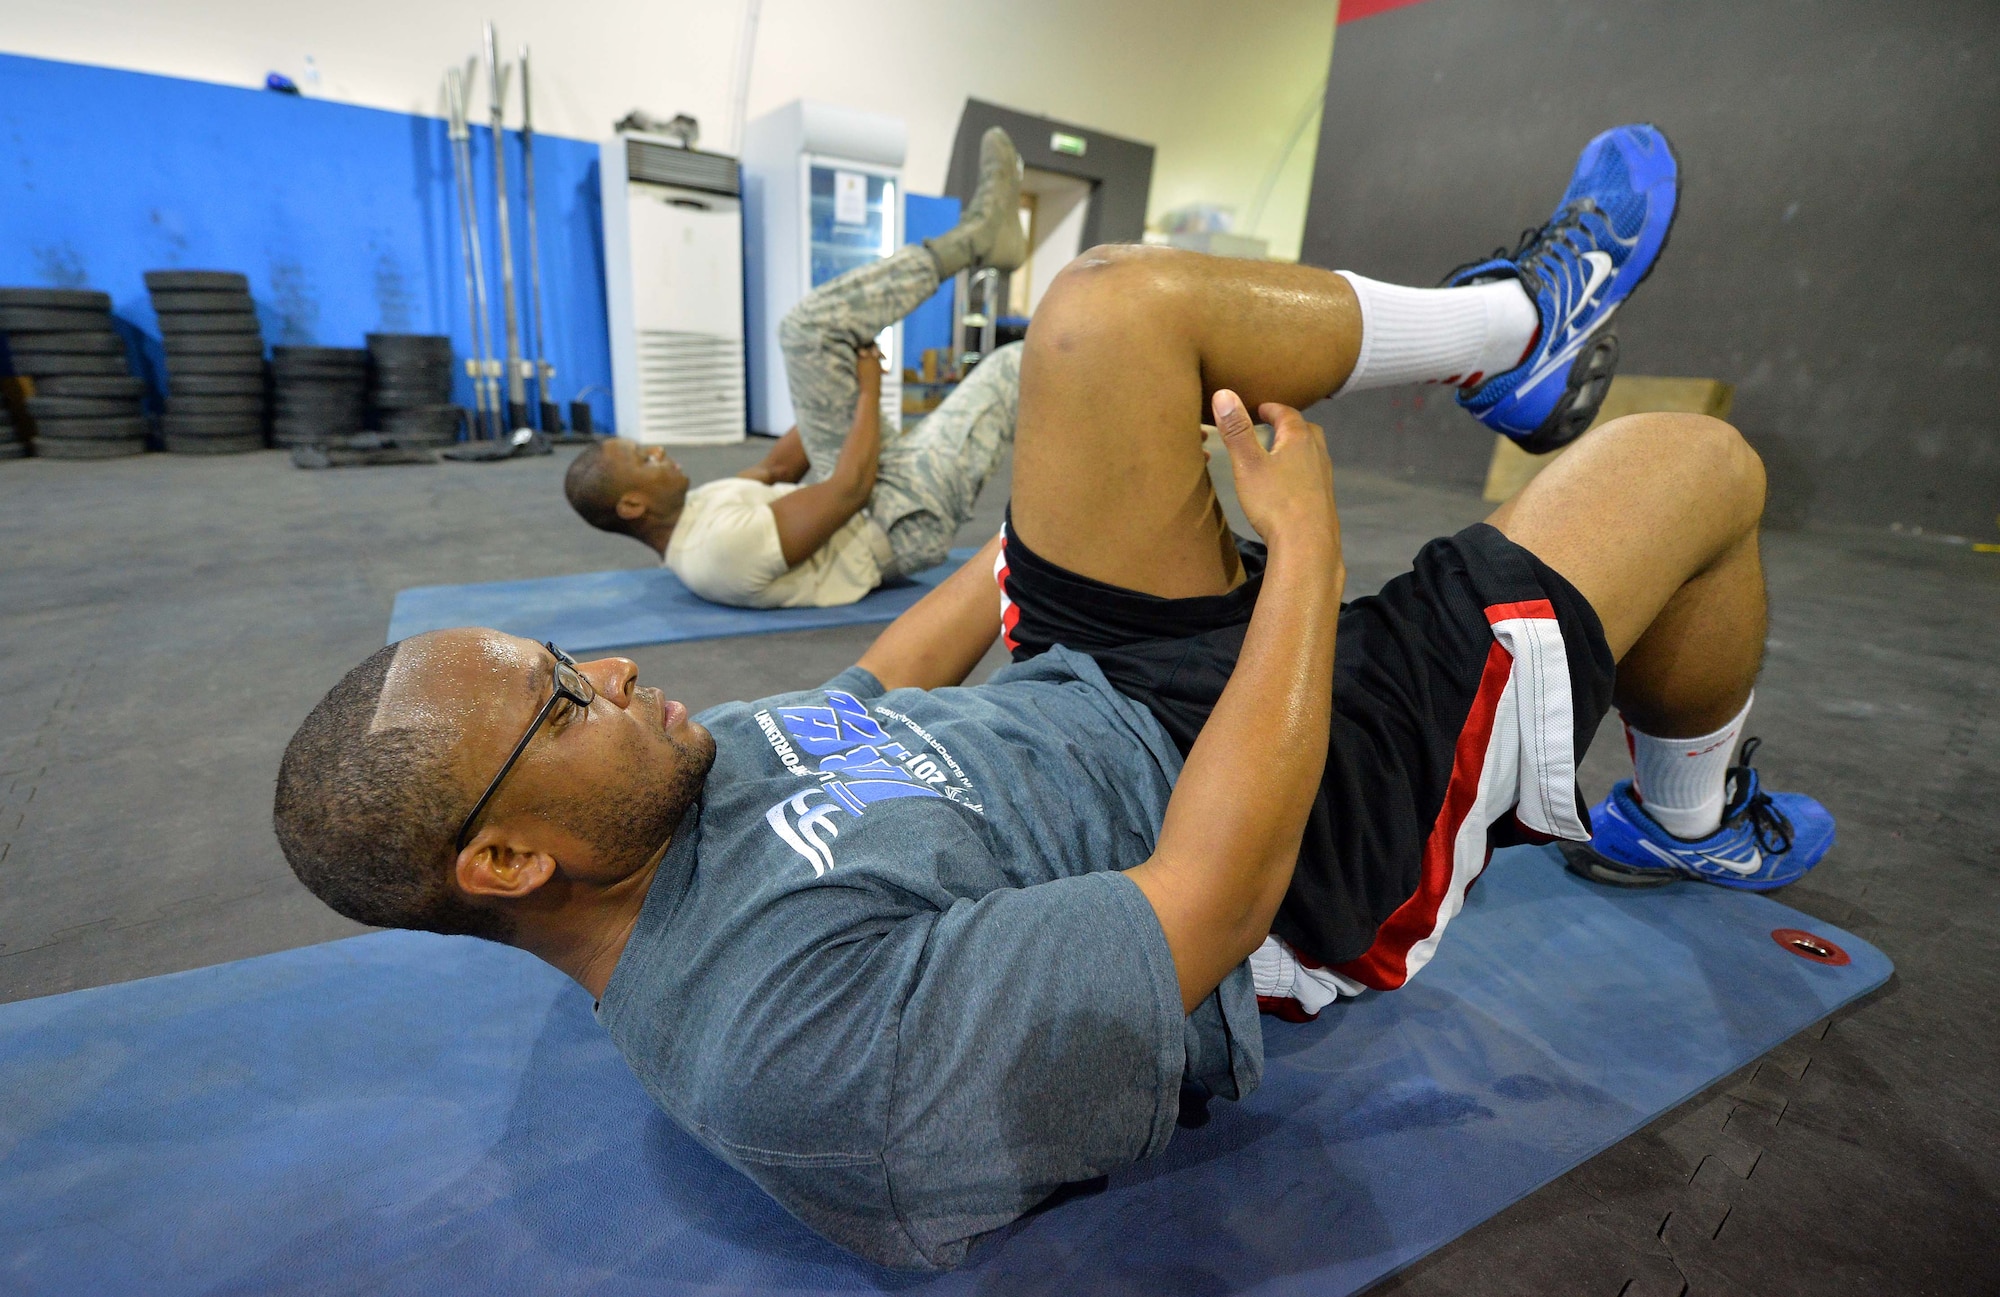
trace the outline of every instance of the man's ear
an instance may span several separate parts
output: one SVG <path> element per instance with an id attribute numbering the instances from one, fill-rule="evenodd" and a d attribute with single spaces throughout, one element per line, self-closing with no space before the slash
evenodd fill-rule
<path id="1" fill-rule="evenodd" d="M 626 521 L 635 521 L 644 516 L 649 510 L 649 501 L 638 492 L 628 491 L 619 496 L 615 505 L 617 516 Z"/>
<path id="2" fill-rule="evenodd" d="M 467 894 L 513 900 L 524 899 L 549 881 L 556 874 L 557 862 L 548 852 L 524 848 L 496 827 L 482 828 L 459 853 L 455 863 L 455 877 L 460 889 Z"/>

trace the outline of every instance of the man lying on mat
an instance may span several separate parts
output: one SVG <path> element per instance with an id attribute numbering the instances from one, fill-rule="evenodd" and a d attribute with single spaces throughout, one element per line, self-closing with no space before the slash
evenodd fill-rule
<path id="1" fill-rule="evenodd" d="M 1025 348 L 1011 520 L 983 553 L 887 629 L 856 665 L 819 688 L 689 715 L 619 658 L 576 664 L 554 649 L 481 629 L 432 633 L 380 650 L 335 687 L 293 738 L 278 777 L 275 827 L 294 870 L 329 905 L 362 922 L 478 935 L 532 952 L 575 978 L 653 1099 L 691 1133 L 827 1238 L 887 1266 L 943 1267 L 1059 1189 L 1161 1152 L 1173 1133 L 1182 1086 L 1239 1099 L 1259 1083 L 1261 1006 L 1302 1019 L 1344 994 L 1397 988 L 1426 964 L 1495 844 L 1533 836 L 1589 843 L 1602 872 L 1635 884 L 1692 876 L 1738 887 L 1775 888 L 1813 866 L 1832 840 L 1824 810 L 1727 765 L 1760 663 L 1766 614 L 1757 537 L 1765 483 L 1759 459 L 1729 425 L 1696 415 L 1638 415 L 1593 431 L 1485 522 L 1423 547 L 1412 571 L 1348 606 L 1331 470 L 1320 433 L 1292 407 L 1378 383 L 1500 371 L 1461 398 L 1492 427 L 1557 442 L 1589 422 L 1604 358 L 1574 365 L 1654 259 L 1674 210 L 1674 160 L 1656 131 L 1626 127 L 1593 141 L 1558 214 L 1528 245 L 1439 291 L 1393 288 L 1341 273 L 1130 246 L 1090 251 L 1052 284 Z M 1574 767 L 1613 702 L 1631 725 L 1639 779 L 1586 814 Z M 1212 409 L 1258 542 L 1231 536 L 1210 485 L 1198 423 Z M 980 687 L 956 687 L 999 634 L 1015 660 Z M 1276 429 L 1263 450 L 1249 409 Z"/>
<path id="2" fill-rule="evenodd" d="M 570 465 L 564 487 L 572 507 L 595 527 L 632 536 L 661 555 L 663 563 L 704 599 L 747 607 L 828 606 L 854 602 L 891 577 L 918 572 L 942 562 L 1003 450 L 1014 440 L 1020 346 L 996 349 L 911 434 L 882 442 L 879 363 L 872 340 L 932 296 L 940 284 L 971 265 L 1015 269 L 1026 256 L 1019 220 L 1019 163 L 1009 137 L 995 127 L 982 140 L 980 184 L 963 223 L 952 231 L 829 281 L 809 294 L 785 317 L 778 333 L 798 422 L 759 463 L 744 473 L 690 489 L 688 474 L 660 448 L 619 439 L 586 449 Z"/>

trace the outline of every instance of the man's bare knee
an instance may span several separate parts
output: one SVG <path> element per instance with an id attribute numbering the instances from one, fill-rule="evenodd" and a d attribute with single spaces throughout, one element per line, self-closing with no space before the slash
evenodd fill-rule
<path id="1" fill-rule="evenodd" d="M 1710 508 L 1721 509 L 1750 527 L 1762 514 L 1766 485 L 1762 459 L 1733 425 L 1711 416 L 1686 413 L 1650 412 L 1625 416 L 1607 423 L 1591 434 L 1609 447 L 1616 446 L 1633 461 L 1622 468 L 1649 480 L 1659 489 L 1684 492 Z"/>
<path id="2" fill-rule="evenodd" d="M 1092 247 L 1069 262 L 1052 280 L 1035 315 L 1035 341 L 1067 351 L 1081 338 L 1099 334 L 1114 320 L 1137 320 L 1160 323 L 1168 317 L 1170 300 L 1179 295 L 1177 285 L 1185 271 L 1184 259 L 1191 255 L 1176 249 L 1134 244 L 1111 244 Z"/>

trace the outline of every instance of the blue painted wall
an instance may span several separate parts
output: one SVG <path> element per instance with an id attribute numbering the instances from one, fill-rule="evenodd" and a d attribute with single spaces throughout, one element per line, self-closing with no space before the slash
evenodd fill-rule
<path id="1" fill-rule="evenodd" d="M 955 350 L 951 340 L 954 285 L 948 281 L 939 291 L 905 318 L 903 341 L 904 365 L 914 368 L 918 366 L 923 349 L 932 348 Z M 947 232 L 958 224 L 961 212 L 961 201 L 955 197 L 936 197 L 905 193 L 905 242 L 915 243 Z"/>
<path id="2" fill-rule="evenodd" d="M 0 284 L 92 287 L 109 292 L 155 381 L 163 359 L 142 273 L 160 268 L 231 269 L 248 275 L 267 343 L 360 346 L 369 331 L 447 332 L 463 357 L 472 350 L 447 130 L 442 120 L 150 75 L 0 54 Z M 565 402 L 588 387 L 599 428 L 611 426 L 610 369 L 603 282 L 596 143 L 537 135 L 539 236 L 554 396 Z M 480 128 L 473 141 L 481 210 L 488 213 L 486 261 L 494 327 L 500 328 L 498 257 L 491 230 L 491 134 Z M 506 135 L 519 285 L 526 311 L 526 253 L 517 134 Z M 459 399 L 470 405 L 470 383 L 461 378 Z"/>

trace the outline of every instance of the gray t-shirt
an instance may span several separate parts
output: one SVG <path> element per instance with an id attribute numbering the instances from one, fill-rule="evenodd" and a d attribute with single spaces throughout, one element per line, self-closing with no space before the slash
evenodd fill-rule
<path id="1" fill-rule="evenodd" d="M 1183 1015 L 1172 959 L 1150 904 L 1122 872 L 1150 856 L 1181 760 L 1146 710 L 1112 690 L 1091 660 L 1058 648 L 974 688 L 888 691 L 858 667 L 811 691 L 719 707 L 700 716 L 718 743 L 702 802 L 678 830 L 599 1008 L 599 1017 L 653 1098 L 677 1122 L 823 1236 L 884 1265 L 935 1269 L 959 1264 L 971 1240 L 1020 1216 L 1062 1185 L 1091 1178 L 1163 1151 L 1174 1128 L 1183 1078 L 1227 1099 L 1245 1096 L 1261 1077 L 1262 1043 L 1250 977 L 1241 967 L 1193 1015 Z"/>

